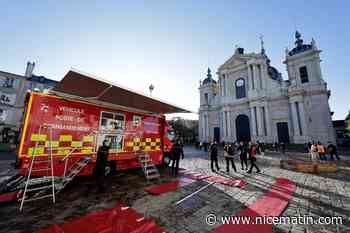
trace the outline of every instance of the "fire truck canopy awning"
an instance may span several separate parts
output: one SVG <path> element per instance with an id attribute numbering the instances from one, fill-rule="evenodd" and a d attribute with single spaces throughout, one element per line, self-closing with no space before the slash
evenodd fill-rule
<path id="1" fill-rule="evenodd" d="M 89 100 L 102 102 L 131 109 L 158 114 L 181 113 L 191 113 L 192 111 L 186 109 L 166 102 L 164 101 L 127 88 L 96 77 L 96 76 L 79 71 L 71 69 L 64 77 L 54 88 L 52 92 L 57 94 L 59 93 L 79 97 L 89 102 Z"/>

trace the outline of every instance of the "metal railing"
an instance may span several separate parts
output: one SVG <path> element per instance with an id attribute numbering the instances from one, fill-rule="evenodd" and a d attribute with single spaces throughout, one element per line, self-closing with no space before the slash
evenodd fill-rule
<path id="1" fill-rule="evenodd" d="M 68 165 L 69 158 L 76 150 L 81 148 L 81 146 L 77 145 L 79 146 L 76 146 L 72 148 L 71 148 L 70 152 L 65 155 L 60 161 L 63 162 L 63 161 L 65 162 L 64 169 L 63 177 L 67 177 L 66 176 Z M 93 136 L 94 134 L 95 147 L 94 145 L 93 149 L 92 153 L 96 153 L 97 138 L 96 136 L 98 133 L 98 131 L 92 131 L 87 135 L 84 136 Z"/>

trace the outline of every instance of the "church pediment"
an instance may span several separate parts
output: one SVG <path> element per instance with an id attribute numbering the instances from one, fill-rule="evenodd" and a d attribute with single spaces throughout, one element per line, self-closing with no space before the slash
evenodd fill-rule
<path id="1" fill-rule="evenodd" d="M 230 69 L 241 66 L 246 64 L 246 59 L 243 58 L 239 56 L 234 55 L 229 59 L 224 63 L 224 64 L 219 67 L 219 70 L 228 69 Z"/>

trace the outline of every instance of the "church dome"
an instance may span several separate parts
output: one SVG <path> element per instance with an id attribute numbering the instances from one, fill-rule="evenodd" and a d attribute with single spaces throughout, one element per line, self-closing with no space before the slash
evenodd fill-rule
<path id="1" fill-rule="evenodd" d="M 202 85 L 203 83 L 203 85 L 212 83 L 216 84 L 217 83 L 212 77 L 210 68 L 208 68 L 207 73 L 207 78 L 204 79 Z"/>
<path id="2" fill-rule="evenodd" d="M 277 81 L 281 81 L 282 79 L 280 74 L 276 68 L 272 66 L 268 66 L 268 73 L 272 79 Z"/>
<path id="3" fill-rule="evenodd" d="M 303 44 L 303 40 L 301 38 L 301 34 L 297 31 L 296 30 L 295 36 L 296 40 L 295 43 L 296 47 L 291 50 L 288 54 L 290 56 L 292 56 L 301 53 L 305 51 L 313 49 L 311 44 Z"/>

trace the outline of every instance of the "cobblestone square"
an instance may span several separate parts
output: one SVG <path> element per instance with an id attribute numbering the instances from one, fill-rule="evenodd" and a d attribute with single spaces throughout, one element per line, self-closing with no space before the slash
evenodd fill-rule
<path id="1" fill-rule="evenodd" d="M 205 217 L 211 212 L 219 217 L 221 216 L 233 215 L 255 201 L 255 200 L 269 189 L 275 178 L 280 177 L 288 178 L 297 184 L 297 188 L 291 201 L 281 216 L 297 216 L 302 215 L 319 217 L 334 216 L 343 216 L 343 224 L 338 226 L 332 225 L 278 225 L 274 226 L 273 232 L 301 232 L 350 232 L 350 222 L 349 220 L 350 210 L 349 206 L 350 202 L 349 181 L 350 169 L 345 162 L 339 164 L 339 172 L 319 175 L 312 174 L 300 173 L 282 169 L 279 166 L 281 159 L 287 156 L 292 158 L 293 152 L 283 156 L 275 152 L 269 152 L 259 157 L 258 162 L 263 171 L 261 174 L 248 174 L 244 171 L 240 170 L 236 173 L 232 171 L 228 174 L 224 173 L 219 174 L 228 177 L 243 179 L 249 184 L 243 189 L 216 184 L 201 192 L 190 201 L 181 204 L 193 205 L 192 211 L 184 213 L 182 208 L 174 207 L 173 203 L 182 197 L 203 186 L 203 182 L 198 182 L 190 186 L 184 187 L 182 191 L 163 194 L 161 202 L 157 197 L 151 197 L 150 202 L 159 203 L 159 205 L 155 204 L 158 208 L 149 210 L 149 216 L 160 219 L 160 222 L 169 228 L 165 227 L 171 232 L 207 232 L 218 225 L 208 226 L 205 222 Z M 203 152 L 188 148 L 185 159 L 181 161 L 181 167 L 189 170 L 196 171 L 207 174 L 214 175 L 210 170 L 207 155 Z M 143 212 L 146 204 L 142 199 L 135 202 L 133 207 Z M 220 159 L 219 163 L 221 170 L 225 170 L 226 165 L 224 160 Z M 240 169 L 239 162 L 236 157 L 236 166 Z"/>

